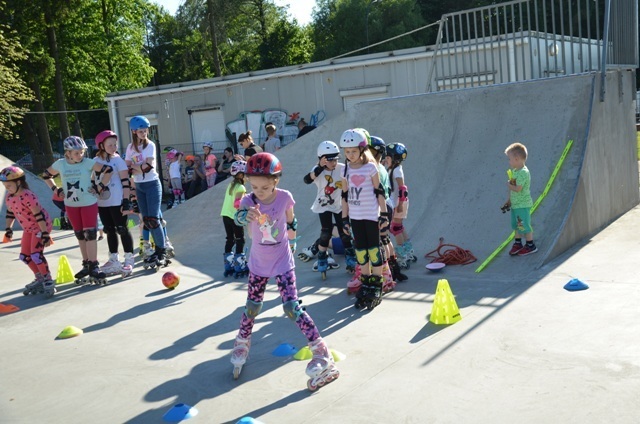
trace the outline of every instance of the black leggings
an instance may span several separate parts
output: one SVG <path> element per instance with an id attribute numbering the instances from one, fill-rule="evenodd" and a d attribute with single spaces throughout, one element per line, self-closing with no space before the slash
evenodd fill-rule
<path id="1" fill-rule="evenodd" d="M 124 252 L 129 253 L 133 253 L 133 241 L 132 236 L 127 226 L 127 216 L 122 214 L 119 206 L 112 206 L 108 207 L 99 207 L 98 209 L 100 218 L 103 224 L 105 232 L 107 236 L 107 241 L 110 253 L 118 253 L 118 233 L 122 241 Z"/>
<path id="2" fill-rule="evenodd" d="M 239 254 L 243 253 L 245 243 L 244 234 L 244 227 L 236 225 L 233 219 L 227 216 L 223 216 L 223 222 L 225 229 L 226 234 L 225 253 L 230 253 L 235 243 L 236 250 L 236 254 Z"/>

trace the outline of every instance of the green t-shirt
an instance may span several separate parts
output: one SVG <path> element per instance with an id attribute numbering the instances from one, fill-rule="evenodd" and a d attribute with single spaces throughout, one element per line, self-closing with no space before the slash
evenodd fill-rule
<path id="1" fill-rule="evenodd" d="M 525 208 L 529 208 L 533 206 L 533 202 L 530 191 L 530 175 L 528 167 L 524 166 L 520 169 L 512 169 L 513 178 L 515 178 L 517 186 L 522 186 L 522 190 L 520 192 L 510 191 L 511 209 Z"/>
<path id="2" fill-rule="evenodd" d="M 234 188 L 231 194 L 229 194 L 229 186 L 234 183 L 232 181 L 225 189 L 225 196 L 222 207 L 220 216 L 226 216 L 233 219 L 236 212 L 236 208 L 234 207 L 234 203 L 237 193 L 246 193 L 246 189 L 244 185 L 238 183 Z"/>
<path id="3" fill-rule="evenodd" d="M 382 164 L 378 164 L 379 177 L 381 185 L 383 186 L 385 193 L 385 199 L 388 199 L 390 194 L 391 190 L 388 173 L 386 169 Z"/>

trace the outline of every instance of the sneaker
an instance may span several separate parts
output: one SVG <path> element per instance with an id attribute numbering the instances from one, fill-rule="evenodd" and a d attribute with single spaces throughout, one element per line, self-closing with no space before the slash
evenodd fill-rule
<path id="1" fill-rule="evenodd" d="M 510 251 L 509 250 L 509 255 L 512 256 L 518 255 L 520 251 L 522 251 L 524 247 L 521 243 L 514 243 Z"/>
<path id="2" fill-rule="evenodd" d="M 523 248 L 518 251 L 517 255 L 520 256 L 525 256 L 534 253 L 538 251 L 537 247 L 535 245 L 533 246 L 525 245 Z"/>

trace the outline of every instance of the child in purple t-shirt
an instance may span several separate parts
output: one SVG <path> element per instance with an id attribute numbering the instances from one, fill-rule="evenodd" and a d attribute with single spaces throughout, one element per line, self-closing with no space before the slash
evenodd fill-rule
<path id="1" fill-rule="evenodd" d="M 312 391 L 338 378 L 339 372 L 325 343 L 312 319 L 301 305 L 297 293 L 294 258 L 296 230 L 297 224 L 294 214 L 294 200 L 290 192 L 277 188 L 282 169 L 280 161 L 271 153 L 262 152 L 251 156 L 246 165 L 246 174 L 252 189 L 252 195 L 243 197 L 234 221 L 239 225 L 249 226 L 253 241 L 249 256 L 248 265 L 249 269 L 248 294 L 245 310 L 242 315 L 240 328 L 234 344 L 231 361 L 234 366 L 234 378 L 237 379 L 248 356 L 251 334 L 255 319 L 261 311 L 266 285 L 270 277 L 274 276 L 282 299 L 285 314 L 294 321 L 308 340 L 313 357 L 307 367 L 306 372 L 309 377 L 308 388 Z"/>

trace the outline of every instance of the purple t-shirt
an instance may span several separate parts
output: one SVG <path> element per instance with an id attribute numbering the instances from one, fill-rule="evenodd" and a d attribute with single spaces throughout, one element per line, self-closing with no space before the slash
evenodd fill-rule
<path id="1" fill-rule="evenodd" d="M 249 222 L 252 243 L 248 263 L 248 267 L 253 274 L 264 277 L 274 277 L 285 273 L 295 268 L 295 262 L 289 246 L 287 231 L 286 211 L 294 206 L 295 202 L 290 192 L 282 189 L 276 189 L 276 199 L 268 205 L 261 202 L 257 197 L 250 195 L 244 196 L 240 203 L 240 209 L 247 209 L 258 204 L 262 216 L 260 220 Z"/>

